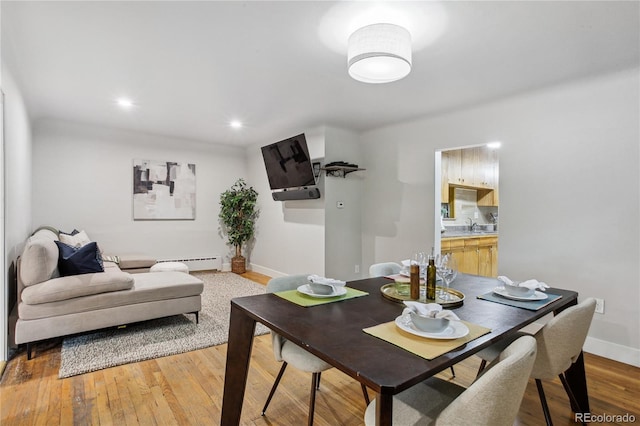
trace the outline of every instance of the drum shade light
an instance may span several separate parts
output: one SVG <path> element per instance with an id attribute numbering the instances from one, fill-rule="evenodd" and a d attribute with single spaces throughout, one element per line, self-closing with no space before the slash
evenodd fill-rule
<path id="1" fill-rule="evenodd" d="M 401 79 L 408 75 L 411 70 L 412 61 L 411 42 L 411 34 L 404 28 L 395 24 L 381 23 L 364 26 L 357 30 L 348 39 L 348 71 L 350 76 L 359 81 L 367 83 L 387 83 Z"/>

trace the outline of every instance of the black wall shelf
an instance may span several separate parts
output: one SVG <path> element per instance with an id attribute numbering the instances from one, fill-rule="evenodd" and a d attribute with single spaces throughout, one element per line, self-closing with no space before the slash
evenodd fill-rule
<path id="1" fill-rule="evenodd" d="M 367 169 L 357 167 L 343 166 L 326 166 L 321 168 L 321 170 L 325 170 L 326 176 L 341 177 L 345 178 L 348 173 L 357 171 L 366 170 Z"/>

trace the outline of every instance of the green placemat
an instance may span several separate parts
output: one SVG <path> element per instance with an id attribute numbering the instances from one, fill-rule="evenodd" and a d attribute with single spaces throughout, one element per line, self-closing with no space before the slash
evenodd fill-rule
<path id="1" fill-rule="evenodd" d="M 368 295 L 368 293 L 363 291 L 357 290 L 346 286 L 347 293 L 341 296 L 326 298 L 316 298 L 306 295 L 295 290 L 290 290 L 272 293 L 291 302 L 304 307 L 308 307 L 341 301 Z"/>
<path id="2" fill-rule="evenodd" d="M 492 292 L 488 292 L 488 293 L 477 296 L 480 299 L 486 300 L 507 305 L 521 308 L 535 311 L 540 309 L 545 306 L 562 297 L 561 295 L 558 295 L 547 293 L 548 298 L 543 300 L 531 301 L 522 301 L 509 299 L 496 294 Z"/>

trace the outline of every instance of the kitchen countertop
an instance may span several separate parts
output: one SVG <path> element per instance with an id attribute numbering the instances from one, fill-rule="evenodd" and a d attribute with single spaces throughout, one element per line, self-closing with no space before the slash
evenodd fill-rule
<path id="1" fill-rule="evenodd" d="M 498 237 L 498 231 L 477 231 L 473 232 L 469 231 L 447 231 L 441 234 L 441 239 L 452 238 L 471 238 L 492 237 Z"/>

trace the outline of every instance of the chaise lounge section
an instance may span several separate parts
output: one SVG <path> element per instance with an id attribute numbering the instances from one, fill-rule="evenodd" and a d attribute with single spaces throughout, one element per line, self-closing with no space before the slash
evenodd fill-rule
<path id="1" fill-rule="evenodd" d="M 31 360 L 32 344 L 37 341 L 174 315 L 190 313 L 195 314 L 196 324 L 201 306 L 201 294 L 203 290 L 203 281 L 184 272 L 170 271 L 159 273 L 145 272 L 132 274 L 121 270 L 117 263 L 103 260 L 104 272 L 83 273 L 76 275 L 60 276 L 58 247 L 54 241 L 59 241 L 57 233 L 49 229 L 39 229 L 28 239 L 22 254 L 17 263 L 18 289 L 17 317 L 14 330 L 14 341 L 16 345 L 27 344 L 27 357 Z"/>

